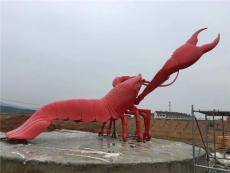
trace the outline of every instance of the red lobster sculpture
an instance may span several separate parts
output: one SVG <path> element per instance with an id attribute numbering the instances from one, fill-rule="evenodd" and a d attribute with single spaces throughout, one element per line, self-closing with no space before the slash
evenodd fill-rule
<path id="1" fill-rule="evenodd" d="M 220 34 L 212 43 L 201 46 L 196 46 L 197 42 L 197 37 L 200 32 L 207 28 L 203 28 L 194 33 L 190 39 L 183 45 L 177 49 L 159 72 L 154 77 L 151 82 L 149 82 L 143 79 L 140 74 L 134 77 L 126 76 L 119 77 L 114 79 L 112 88 L 107 95 L 100 99 L 76 99 L 60 101 L 48 104 L 38 110 L 22 125 L 16 129 L 6 133 L 6 140 L 26 140 L 33 139 L 46 129 L 54 119 L 90 122 L 96 121 L 103 123 L 101 131 L 102 134 L 106 122 L 110 120 L 116 120 L 120 118 L 122 121 L 122 135 L 123 141 L 126 141 L 127 131 L 127 113 L 136 115 L 136 134 L 139 140 L 145 139 L 149 140 L 151 136 L 150 131 L 150 110 L 137 108 L 134 104 L 139 104 L 142 99 L 148 94 L 158 87 L 171 85 L 176 79 L 171 83 L 166 85 L 162 85 L 169 77 L 172 74 L 190 66 L 194 63 L 205 53 L 213 49 L 218 43 L 220 38 Z M 145 127 L 145 132 L 143 136 L 140 131 L 140 116 L 144 117 Z M 138 94 L 142 85 L 147 85 L 143 92 L 138 97 Z"/>

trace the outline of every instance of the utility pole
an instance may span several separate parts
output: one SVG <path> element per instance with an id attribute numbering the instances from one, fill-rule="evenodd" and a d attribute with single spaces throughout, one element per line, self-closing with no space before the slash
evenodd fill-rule
<path id="1" fill-rule="evenodd" d="M 171 101 L 169 101 L 169 112 L 171 112 Z"/>

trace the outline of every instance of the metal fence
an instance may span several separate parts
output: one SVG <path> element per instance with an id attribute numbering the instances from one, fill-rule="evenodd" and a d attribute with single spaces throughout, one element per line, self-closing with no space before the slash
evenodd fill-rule
<path id="1" fill-rule="evenodd" d="M 230 117 L 230 111 L 217 111 L 215 110 L 211 111 L 195 110 L 192 104 L 191 114 L 192 116 L 192 139 L 193 157 L 194 173 L 196 173 L 197 168 L 203 168 L 206 172 L 211 173 L 219 173 L 230 172 L 230 129 L 225 129 L 225 124 L 230 122 L 225 121 L 229 115 Z M 198 157 L 195 153 L 195 147 L 197 146 L 203 148 L 206 154 L 205 157 L 205 161 L 199 161 L 200 156 L 198 151 Z M 201 127 L 198 122 L 195 114 L 200 113 L 201 115 L 205 116 L 205 125 Z M 196 142 L 196 134 L 198 133 L 201 140 L 201 144 Z"/>

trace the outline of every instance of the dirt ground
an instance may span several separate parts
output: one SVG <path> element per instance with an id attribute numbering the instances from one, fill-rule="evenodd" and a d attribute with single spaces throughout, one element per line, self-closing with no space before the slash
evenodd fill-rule
<path id="1" fill-rule="evenodd" d="M 151 119 L 151 129 L 152 137 L 171 140 L 182 141 L 187 143 L 191 143 L 192 139 L 192 122 L 189 120 L 162 119 L 161 119 Z M 47 130 L 51 131 L 55 129 L 63 129 L 76 130 L 87 131 L 95 133 L 99 131 L 101 124 L 96 122 L 88 123 L 80 122 L 66 121 L 62 121 L 56 120 L 51 124 Z M 14 115 L 0 115 L 0 131 L 5 132 L 12 130 L 19 126 L 28 119 L 31 114 L 29 113 L 19 113 Z M 135 134 L 135 119 L 129 117 L 128 124 L 128 134 Z M 222 132 L 220 131 L 216 133 L 216 140 L 218 146 L 223 147 L 224 143 L 222 138 L 221 140 Z M 119 119 L 116 123 L 116 127 L 118 135 L 122 134 L 121 133 L 121 122 Z M 196 143 L 201 143 L 201 139 L 197 128 L 195 133 Z M 201 131 L 205 131 L 205 122 L 201 120 L 198 121 L 200 128 L 201 126 Z M 209 128 L 209 133 L 208 137 L 212 139 L 212 125 L 210 121 Z M 230 131 L 230 123 L 225 121 L 225 129 Z M 221 121 L 216 123 L 216 128 L 221 128 Z M 142 128 L 143 126 L 143 120 L 142 122 Z M 229 137 L 229 132 L 228 135 Z"/>

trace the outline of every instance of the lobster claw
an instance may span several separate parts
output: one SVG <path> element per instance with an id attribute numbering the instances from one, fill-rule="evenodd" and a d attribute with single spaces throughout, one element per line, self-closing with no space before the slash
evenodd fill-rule
<path id="1" fill-rule="evenodd" d="M 194 33 L 191 37 L 186 43 L 194 45 L 196 45 L 198 41 L 198 36 L 200 32 L 207 29 L 208 28 L 202 28 L 200 29 Z"/>
<path id="2" fill-rule="evenodd" d="M 203 53 L 205 53 L 211 50 L 216 47 L 216 46 L 218 43 L 220 39 L 220 34 L 218 34 L 218 35 L 211 43 L 205 44 L 201 46 L 198 47 L 202 50 Z"/>
<path id="3" fill-rule="evenodd" d="M 179 71 L 179 70 L 187 68 L 194 64 L 195 62 L 199 60 L 202 55 L 216 47 L 220 39 L 220 34 L 210 43 L 199 46 L 196 45 L 198 41 L 198 37 L 199 33 L 208 28 L 201 28 L 192 35 L 187 41 L 187 42 L 175 50 L 171 56 L 148 84 L 141 94 L 137 97 L 136 102 L 136 104 L 139 104 L 141 100 L 143 100 L 146 95 L 147 95 L 158 87 L 161 86 L 168 86 L 174 83 L 178 75 L 176 77 L 171 83 L 167 84 L 163 84 L 169 77 L 172 74 Z"/>
<path id="4" fill-rule="evenodd" d="M 216 46 L 218 43 L 220 39 L 220 34 L 218 34 L 218 36 L 210 43 L 199 46 L 197 46 L 202 52 L 203 54 L 211 50 L 216 47 Z M 191 44 L 195 46 L 196 46 L 196 45 L 198 41 L 198 36 L 200 32 L 203 32 L 201 31 L 208 29 L 206 28 L 202 28 L 200 29 L 194 33 L 191 37 L 186 43 L 187 44 Z"/>

